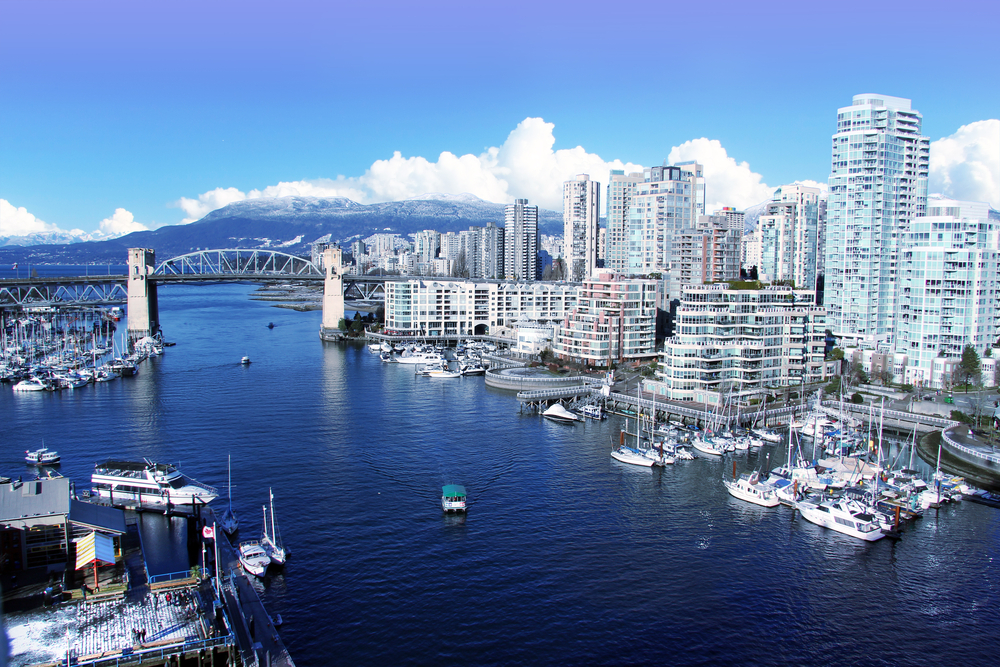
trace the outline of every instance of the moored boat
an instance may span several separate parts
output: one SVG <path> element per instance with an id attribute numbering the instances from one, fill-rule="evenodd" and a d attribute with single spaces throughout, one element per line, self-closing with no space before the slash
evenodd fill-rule
<path id="1" fill-rule="evenodd" d="M 582 421 L 582 418 L 568 410 L 559 403 L 555 403 L 542 413 L 542 417 L 561 423 L 573 423 L 578 421 Z"/>
<path id="2" fill-rule="evenodd" d="M 753 475 L 741 475 L 737 480 L 722 480 L 730 495 L 741 500 L 766 507 L 776 507 L 780 502 L 775 487 L 759 483 L 755 474 Z"/>
<path id="3" fill-rule="evenodd" d="M 655 463 L 654 459 L 646 456 L 638 450 L 623 445 L 611 451 L 611 457 L 616 460 L 622 463 L 646 467 L 652 467 Z"/>
<path id="4" fill-rule="evenodd" d="M 254 540 L 239 543 L 239 560 L 245 571 L 259 577 L 263 577 L 269 564 L 271 563 L 271 559 L 259 542 Z"/>
<path id="5" fill-rule="evenodd" d="M 110 460 L 96 465 L 92 478 L 92 495 L 108 500 L 113 504 L 126 501 L 146 504 L 179 506 L 200 503 L 207 504 L 218 496 L 217 491 L 182 474 L 174 465 L 155 463 L 146 459 L 140 462 Z"/>
<path id="6" fill-rule="evenodd" d="M 878 517 L 852 508 L 847 500 L 839 500 L 817 503 L 806 501 L 800 501 L 795 505 L 803 518 L 810 522 L 865 541 L 875 541 L 884 537 Z"/>

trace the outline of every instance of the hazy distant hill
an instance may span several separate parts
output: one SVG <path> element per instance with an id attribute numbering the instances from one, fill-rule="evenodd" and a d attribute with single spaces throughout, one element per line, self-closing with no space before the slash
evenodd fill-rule
<path id="1" fill-rule="evenodd" d="M 149 247 L 155 249 L 158 259 L 165 259 L 201 248 L 277 248 L 292 254 L 308 254 L 311 242 L 327 235 L 333 240 L 345 242 L 380 232 L 406 235 L 428 229 L 446 232 L 484 226 L 490 221 L 503 225 L 503 205 L 486 202 L 471 195 L 446 195 L 430 194 L 411 200 L 363 205 L 344 198 L 290 197 L 241 201 L 213 211 L 197 222 L 134 233 L 110 240 L 65 244 L 0 247 L 0 262 L 19 262 L 72 264 L 93 262 L 100 263 L 124 263 L 129 247 Z M 562 235 L 562 213 L 540 209 L 539 233 Z"/>

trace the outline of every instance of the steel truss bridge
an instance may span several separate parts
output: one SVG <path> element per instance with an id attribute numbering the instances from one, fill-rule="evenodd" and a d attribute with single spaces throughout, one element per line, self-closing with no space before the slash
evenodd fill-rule
<path id="1" fill-rule="evenodd" d="M 309 260 L 277 251 L 254 249 L 222 249 L 197 251 L 165 260 L 156 266 L 149 280 L 157 284 L 239 282 L 274 282 L 323 284 L 324 272 Z M 34 277 L 0 280 L 0 308 L 17 307 L 82 306 L 120 304 L 127 302 L 127 275 L 98 275 L 69 277 Z M 407 280 L 407 277 L 365 276 L 343 275 L 344 299 L 348 301 L 384 301 L 386 281 Z"/>

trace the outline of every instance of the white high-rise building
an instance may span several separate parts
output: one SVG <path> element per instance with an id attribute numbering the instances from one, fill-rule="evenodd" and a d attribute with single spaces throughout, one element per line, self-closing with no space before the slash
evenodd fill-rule
<path id="1" fill-rule="evenodd" d="M 505 228 L 499 227 L 493 222 L 489 222 L 483 230 L 482 235 L 482 246 L 479 254 L 480 262 L 479 276 L 488 279 L 495 279 L 502 278 L 505 274 L 504 270 L 505 248 Z"/>
<path id="2" fill-rule="evenodd" d="M 579 282 L 589 277 L 597 266 L 599 230 L 600 183 L 590 180 L 589 174 L 581 174 L 572 180 L 563 183 L 564 256 L 568 271 L 568 278 L 574 282 Z"/>
<path id="3" fill-rule="evenodd" d="M 653 167 L 644 171 L 644 181 L 637 185 L 628 208 L 628 274 L 638 275 L 669 271 L 674 261 L 672 246 L 674 237 L 683 230 L 692 229 L 697 221 L 695 188 L 696 184 L 691 165 L 684 169 L 676 166 Z"/>
<path id="4" fill-rule="evenodd" d="M 515 204 L 505 206 L 505 245 L 504 270 L 506 279 L 531 281 L 536 280 L 537 268 L 538 233 L 538 207 L 528 205 L 528 199 L 517 199 Z"/>
<path id="5" fill-rule="evenodd" d="M 877 344 L 891 345 L 894 329 L 901 246 L 914 218 L 925 214 L 929 155 L 929 139 L 921 135 L 921 115 L 911 108 L 911 100 L 874 94 L 863 94 L 854 96 L 852 105 L 838 109 L 837 131 L 832 138 L 832 165 L 829 183 L 826 236 L 825 299 L 830 327 L 836 335 Z"/>
<path id="6" fill-rule="evenodd" d="M 620 272 L 628 272 L 628 210 L 633 195 L 639 183 L 643 182 L 643 173 L 624 174 L 623 170 L 612 170 L 610 174 L 606 198 L 607 213 L 605 267 Z"/>
<path id="7" fill-rule="evenodd" d="M 822 261 L 818 259 L 823 253 L 821 229 L 825 223 L 826 211 L 820 189 L 796 184 L 780 186 L 759 219 L 757 228 L 753 231 L 760 249 L 760 257 L 756 263 L 760 279 L 765 282 L 792 280 L 798 289 L 815 289 L 817 276 L 822 270 Z"/>
<path id="8" fill-rule="evenodd" d="M 906 241 L 908 246 L 901 251 L 900 292 L 895 352 L 907 354 L 908 360 L 904 377 L 898 380 L 914 385 L 940 387 L 945 377 L 933 371 L 937 357 L 960 358 L 965 345 L 971 345 L 982 355 L 996 340 L 1000 319 L 1000 213 L 984 203 L 931 199 L 927 207 L 927 215 L 913 219 Z"/>

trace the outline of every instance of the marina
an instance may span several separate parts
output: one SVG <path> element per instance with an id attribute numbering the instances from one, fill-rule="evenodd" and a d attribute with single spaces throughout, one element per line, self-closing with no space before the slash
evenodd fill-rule
<path id="1" fill-rule="evenodd" d="M 976 503 L 944 502 L 903 526 L 901 539 L 866 542 L 805 521 L 792 506 L 760 507 L 729 495 L 722 480 L 766 470 L 787 462 L 787 430 L 779 443 L 661 466 L 624 465 L 612 459 L 625 423 L 620 416 L 563 425 L 522 410 L 516 391 L 493 389 L 474 376 L 439 383 L 417 375 L 405 365 L 387 364 L 362 346 L 315 343 L 316 314 L 277 311 L 245 300 L 249 287 L 218 286 L 162 291 L 160 319 L 178 345 L 127 382 L 94 384 L 78 392 L 39 393 L 35 398 L 0 393 L 0 417 L 17 443 L 2 462 L 5 474 L 34 475 L 20 452 L 39 443 L 58 443 L 62 472 L 85 487 L 100 460 L 179 462 L 184 473 L 223 492 L 229 476 L 226 453 L 232 452 L 232 505 L 241 522 L 235 543 L 255 539 L 272 488 L 283 542 L 295 551 L 281 569 L 269 564 L 263 577 L 236 577 L 222 592 L 227 612 L 259 595 L 260 611 L 231 617 L 253 619 L 255 636 L 281 615 L 280 638 L 297 665 L 324 665 L 332 654 L 345 664 L 417 664 L 436 659 L 478 664 L 636 663 L 667 660 L 676 664 L 751 662 L 764 665 L 837 660 L 863 664 L 880 655 L 905 664 L 951 660 L 990 663 L 1000 622 L 986 612 L 998 602 L 987 582 L 995 578 L 996 508 Z M 15 613 L 5 617 L 17 664 L 29 664 L 31 621 Z M 442 487 L 456 479 L 474 493 L 474 512 L 443 512 Z M 219 565 L 236 567 L 237 553 L 221 538 Z M 923 480 L 932 480 L 935 468 L 917 457 L 913 465 Z M 235 647 L 247 637 L 248 623 L 233 622 Z M 647 640 L 624 639 L 616 630 L 625 624 Z M 227 508 L 230 496 L 221 492 L 209 507 Z M 248 369 L 233 363 L 244 352 L 255 360 Z M 894 459 L 907 439 L 886 444 Z M 843 636 L 864 632 L 865 643 L 845 642 Z"/>

